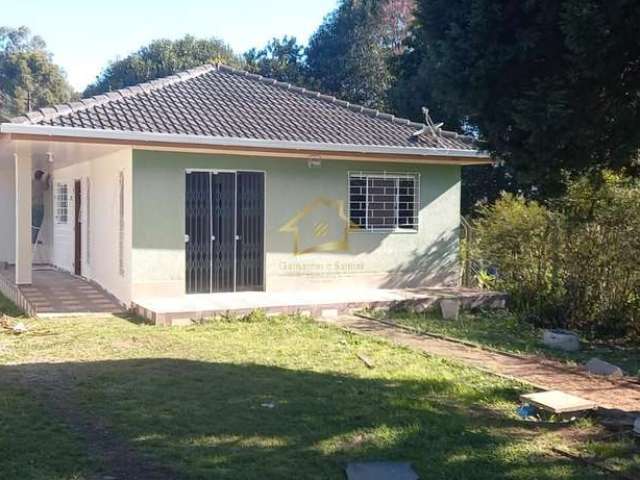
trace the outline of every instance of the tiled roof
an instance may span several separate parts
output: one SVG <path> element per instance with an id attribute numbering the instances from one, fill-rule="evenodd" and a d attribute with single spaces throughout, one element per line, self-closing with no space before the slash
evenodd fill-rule
<path id="1" fill-rule="evenodd" d="M 318 143 L 324 144 L 446 149 L 475 151 L 472 139 L 452 132 L 435 131 L 425 125 L 369 109 L 301 88 L 221 65 L 207 65 L 168 77 L 75 102 L 29 112 L 26 116 L 13 119 L 11 123 L 133 132 L 147 132 L 196 136 Z"/>

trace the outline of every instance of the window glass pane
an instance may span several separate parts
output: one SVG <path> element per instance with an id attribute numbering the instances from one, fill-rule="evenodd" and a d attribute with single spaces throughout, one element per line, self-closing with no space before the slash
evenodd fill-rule
<path id="1" fill-rule="evenodd" d="M 350 220 L 352 229 L 366 229 L 367 203 L 367 181 L 365 177 L 362 177 L 353 175 L 349 177 L 349 194 Z"/>
<path id="2" fill-rule="evenodd" d="M 350 173 L 349 178 L 349 205 L 351 228 L 356 230 L 360 229 L 390 231 L 401 229 L 406 230 L 418 230 L 418 174 L 400 174 Z"/>
<path id="3" fill-rule="evenodd" d="M 368 221 L 367 225 L 369 229 L 394 229 L 397 224 L 396 216 L 397 196 L 397 179 L 371 176 L 368 179 L 368 195 L 367 199 Z"/>
<path id="4" fill-rule="evenodd" d="M 56 183 L 55 200 L 55 214 L 56 222 L 60 224 L 66 224 L 68 221 L 68 185 L 64 183 Z"/>

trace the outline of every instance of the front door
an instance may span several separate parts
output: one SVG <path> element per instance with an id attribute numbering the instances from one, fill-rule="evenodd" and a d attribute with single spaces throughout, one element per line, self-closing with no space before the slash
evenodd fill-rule
<path id="1" fill-rule="evenodd" d="M 260 290 L 264 289 L 264 174 L 257 172 L 188 172 L 186 176 L 186 238 L 186 293 L 203 293 Z"/>
<path id="2" fill-rule="evenodd" d="M 81 210 L 82 184 L 80 180 L 76 180 L 74 184 L 74 233 L 75 231 L 74 240 L 74 273 L 79 276 L 82 274 L 82 262 L 81 258 L 82 244 L 82 233 Z"/>

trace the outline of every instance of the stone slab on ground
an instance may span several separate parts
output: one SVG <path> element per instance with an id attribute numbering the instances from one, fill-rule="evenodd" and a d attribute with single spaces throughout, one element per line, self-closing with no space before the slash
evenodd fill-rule
<path id="1" fill-rule="evenodd" d="M 368 462 L 364 463 L 348 463 L 346 470 L 347 480 L 419 480 L 419 477 L 413 469 L 410 463 L 402 462 Z"/>
<path id="2" fill-rule="evenodd" d="M 525 402 L 555 414 L 572 413 L 577 413 L 597 409 L 596 403 L 577 396 L 571 395 L 561 391 L 553 390 L 529 394 L 525 394 L 520 396 L 521 401 Z"/>
<path id="3" fill-rule="evenodd" d="M 578 336 L 573 332 L 565 330 L 543 330 L 543 343 L 548 347 L 570 352 L 575 352 L 580 350 L 580 341 Z"/>
<path id="4" fill-rule="evenodd" d="M 620 378 L 624 376 L 624 373 L 620 367 L 599 359 L 600 358 L 593 358 L 585 364 L 585 368 L 588 372 L 593 374 L 598 375 L 609 377 Z"/>

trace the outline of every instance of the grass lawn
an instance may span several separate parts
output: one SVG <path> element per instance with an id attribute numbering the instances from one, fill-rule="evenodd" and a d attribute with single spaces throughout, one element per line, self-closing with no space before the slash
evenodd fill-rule
<path id="1" fill-rule="evenodd" d="M 1 478 L 62 480 L 91 478 L 105 470 L 92 456 L 88 442 L 73 420 L 75 414 L 94 419 L 141 457 L 170 467 L 180 479 L 343 479 L 343 466 L 350 460 L 404 460 L 412 462 L 422 479 L 602 479 L 596 471 L 549 453 L 550 446 L 572 442 L 567 429 L 521 422 L 514 415 L 520 385 L 394 346 L 380 340 L 354 335 L 301 318 L 284 317 L 263 319 L 258 316 L 251 321 L 224 321 L 184 328 L 152 327 L 113 317 L 90 319 L 27 320 L 28 333 L 18 336 L 0 333 L 0 452 Z M 360 352 L 376 363 L 371 370 L 356 356 Z M 59 415 L 61 404 L 74 413 Z M 66 399 L 52 406 L 56 397 Z M 569 428 L 575 435 L 582 427 Z"/>
<path id="2" fill-rule="evenodd" d="M 39 479 L 78 480 L 86 478 L 83 474 L 88 471 L 89 461 L 83 450 L 83 445 L 81 439 L 72 434 L 63 422 L 51 415 L 45 405 L 33 399 L 29 392 L 0 382 L 0 466 L 0 479 Z"/>
<path id="3" fill-rule="evenodd" d="M 506 311 L 462 312 L 458 321 L 443 320 L 439 311 L 435 310 L 419 314 L 404 312 L 392 312 L 388 318 L 399 324 L 413 328 L 421 332 L 434 333 L 468 341 L 509 352 L 535 354 L 556 358 L 571 362 L 584 363 L 595 356 L 620 366 L 628 375 L 640 375 L 640 348 L 600 345 L 583 341 L 583 347 L 580 352 L 568 353 L 547 348 L 541 343 L 542 331 L 529 323 L 520 321 L 516 315 Z"/>
<path id="4" fill-rule="evenodd" d="M 23 314 L 13 303 L 1 294 L 0 295 L 0 317 L 5 314 L 11 317 L 18 317 Z"/>

